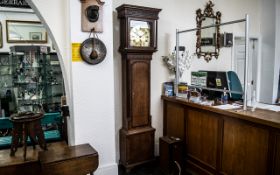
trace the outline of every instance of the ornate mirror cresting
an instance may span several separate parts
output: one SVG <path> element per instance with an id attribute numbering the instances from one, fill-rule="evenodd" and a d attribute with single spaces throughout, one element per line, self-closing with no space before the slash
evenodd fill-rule
<path id="1" fill-rule="evenodd" d="M 201 8 L 196 11 L 196 17 L 197 27 L 198 29 L 196 33 L 197 37 L 196 48 L 196 53 L 198 57 L 198 58 L 203 57 L 208 62 L 214 57 L 217 59 L 219 55 L 220 45 L 220 26 L 219 26 L 221 22 L 221 12 L 217 11 L 218 12 L 214 13 L 213 8 L 214 4 L 210 0 L 206 5 L 206 6 L 203 12 L 202 12 Z M 211 25 L 216 25 L 215 27 L 211 27 L 202 29 L 201 28 Z"/>

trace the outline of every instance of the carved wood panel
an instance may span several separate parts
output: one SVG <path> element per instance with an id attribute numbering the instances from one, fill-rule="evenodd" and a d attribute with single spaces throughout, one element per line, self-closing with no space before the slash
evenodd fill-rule
<path id="1" fill-rule="evenodd" d="M 166 117 L 165 122 L 166 126 L 165 127 L 166 133 L 164 133 L 164 135 L 177 137 L 183 140 L 184 138 L 185 129 L 184 126 L 185 126 L 184 121 L 184 108 L 181 106 L 177 105 L 173 103 L 167 103 L 166 106 Z"/>
<path id="2" fill-rule="evenodd" d="M 275 156 L 274 169 L 274 173 L 272 174 L 276 175 L 279 175 L 280 173 L 280 135 L 279 133 L 276 137 L 276 141 L 275 148 L 276 148 L 275 151 Z"/>
<path id="3" fill-rule="evenodd" d="M 225 174 L 240 175 L 262 175 L 266 174 L 267 170 L 267 160 L 269 136 L 269 132 L 267 130 L 251 126 L 235 120 L 225 120 L 224 125 L 223 151 L 222 162 L 222 170 Z"/>
<path id="4" fill-rule="evenodd" d="M 189 111 L 188 109 L 187 122 L 187 132 L 186 130 L 187 138 L 187 155 L 195 159 L 202 161 L 202 163 L 211 167 L 214 169 L 216 167 L 217 157 L 218 132 L 218 118 L 213 115 L 215 114 L 202 112 L 190 109 Z"/>
<path id="5" fill-rule="evenodd" d="M 127 142 L 127 151 L 126 149 L 127 158 L 126 160 L 128 164 L 132 164 L 137 162 L 141 162 L 147 160 L 153 159 L 154 155 L 154 130 L 150 130 L 152 131 L 137 133 L 129 135 L 126 136 Z"/>
<path id="6" fill-rule="evenodd" d="M 132 96 L 132 101 L 131 105 L 132 111 L 132 127 L 136 127 L 148 125 L 149 123 L 149 118 L 150 118 L 149 114 L 150 106 L 149 108 L 150 100 L 150 94 L 149 96 L 150 90 L 149 82 L 150 72 L 150 66 L 148 60 L 147 62 L 143 61 L 136 61 L 132 63 L 131 70 L 132 74 L 131 79 L 132 92 L 131 90 Z"/>

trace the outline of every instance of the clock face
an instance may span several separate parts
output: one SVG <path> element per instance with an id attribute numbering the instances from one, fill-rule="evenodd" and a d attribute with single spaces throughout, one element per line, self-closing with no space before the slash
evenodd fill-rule
<path id="1" fill-rule="evenodd" d="M 130 23 L 130 38 L 129 36 L 130 42 L 129 40 L 130 46 L 135 47 L 149 47 L 150 45 L 150 26 L 148 22 L 143 21 L 139 21 L 131 20 Z"/>

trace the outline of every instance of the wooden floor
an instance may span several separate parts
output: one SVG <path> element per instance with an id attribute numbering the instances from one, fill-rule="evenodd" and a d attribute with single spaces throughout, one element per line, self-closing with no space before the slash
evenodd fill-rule
<path id="1" fill-rule="evenodd" d="M 38 151 L 42 151 L 38 145 L 37 145 L 35 150 L 34 151 L 32 146 L 28 146 L 27 149 L 27 157 L 26 155 L 27 160 L 25 162 L 23 159 L 23 148 L 19 147 L 14 157 L 10 157 L 10 149 L 8 149 L 0 150 L 0 174 L 11 175 L 19 174 L 30 174 L 28 175 L 36 174 L 36 170 L 39 170 L 40 166 L 38 162 Z M 50 150 L 61 150 L 68 146 L 65 142 L 55 142 L 53 143 L 48 143 L 47 145 L 47 149 Z"/>

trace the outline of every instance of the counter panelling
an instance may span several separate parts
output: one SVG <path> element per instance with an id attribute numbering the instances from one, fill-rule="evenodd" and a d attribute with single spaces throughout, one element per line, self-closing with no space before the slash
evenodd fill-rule
<path id="1" fill-rule="evenodd" d="M 247 175 L 280 174 L 280 113 L 258 109 L 254 112 L 237 110 L 221 110 L 216 108 L 193 103 L 187 101 L 179 98 L 162 96 L 164 103 L 164 135 L 173 136 L 183 138 L 185 145 L 184 155 L 186 162 L 186 168 L 198 174 L 220 174 Z"/>
<path id="2" fill-rule="evenodd" d="M 258 174 L 266 174 L 268 158 L 269 134 L 268 130 L 256 127 L 242 123 L 236 120 L 228 119 L 224 121 L 223 151 L 222 162 L 222 172 L 225 172 L 233 174 L 246 175 L 253 174 L 257 175 Z"/>
<path id="3" fill-rule="evenodd" d="M 274 161 L 273 161 L 274 163 L 273 168 L 274 166 L 273 170 L 274 170 L 273 174 L 275 175 L 279 175 L 280 173 L 280 134 L 277 134 L 276 137 L 276 142 L 274 152 L 275 150 L 274 155 Z"/>
<path id="4" fill-rule="evenodd" d="M 182 106 L 175 104 L 169 104 L 165 106 L 166 111 L 166 115 L 171 117 L 166 117 L 165 120 L 167 120 L 163 123 L 165 123 L 164 130 L 164 135 L 168 135 L 180 138 L 182 140 L 184 140 L 185 136 L 184 129 L 185 131 L 185 125 L 184 108 L 182 108 Z"/>

